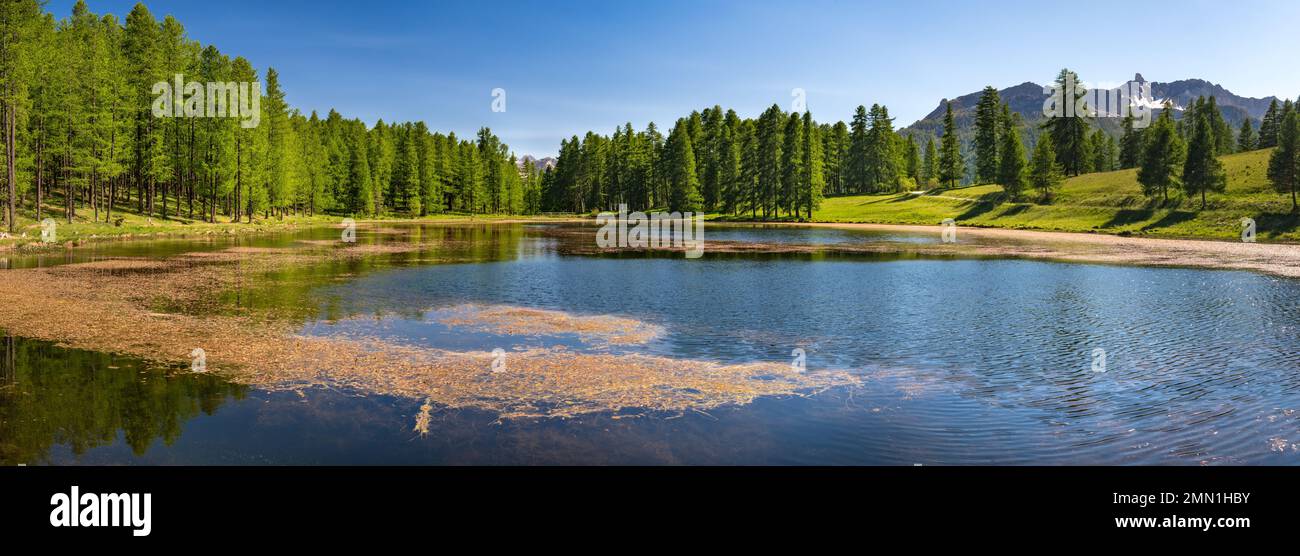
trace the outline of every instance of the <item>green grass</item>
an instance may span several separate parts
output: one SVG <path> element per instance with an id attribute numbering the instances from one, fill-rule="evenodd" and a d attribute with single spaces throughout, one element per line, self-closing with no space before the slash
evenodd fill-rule
<path id="1" fill-rule="evenodd" d="M 947 217 L 966 225 L 1011 228 L 1178 237 L 1237 239 L 1241 234 L 1241 217 L 1255 218 L 1259 240 L 1300 241 L 1300 218 L 1293 214 L 1290 197 L 1273 191 L 1265 176 L 1270 151 L 1266 150 L 1222 156 L 1229 182 L 1225 193 L 1208 195 L 1206 210 L 1200 210 L 1200 198 L 1186 199 L 1171 190 L 1169 203 L 1143 196 L 1134 170 L 1090 174 L 1066 179 L 1049 204 L 1030 202 L 1005 202 L 1001 186 L 988 185 L 915 193 L 836 197 L 825 199 L 821 208 L 814 212 L 814 221 L 914 224 L 937 224 Z"/>

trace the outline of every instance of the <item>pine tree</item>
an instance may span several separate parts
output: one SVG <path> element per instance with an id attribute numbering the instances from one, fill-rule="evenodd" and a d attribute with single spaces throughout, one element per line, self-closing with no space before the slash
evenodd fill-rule
<path id="1" fill-rule="evenodd" d="M 804 150 L 805 144 L 804 131 L 800 114 L 792 111 L 786 119 L 784 131 L 784 142 L 782 152 L 782 179 L 777 201 L 777 211 L 785 210 L 788 215 L 797 216 L 801 206 L 800 195 L 806 173 L 804 168 L 805 158 Z"/>
<path id="2" fill-rule="evenodd" d="M 1121 169 L 1135 168 L 1140 165 L 1143 148 L 1141 130 L 1135 129 L 1133 116 L 1131 112 L 1124 117 L 1122 125 L 1122 135 L 1119 145 L 1119 164 Z"/>
<path id="3" fill-rule="evenodd" d="M 939 165 L 938 176 L 940 184 L 947 187 L 956 187 L 964 176 L 964 165 L 957 136 L 951 102 L 947 102 L 946 111 L 943 122 L 944 130 L 941 149 L 939 155 Z"/>
<path id="4" fill-rule="evenodd" d="M 1099 128 L 1090 136 L 1091 161 L 1090 165 L 1093 172 L 1108 172 L 1115 169 L 1115 152 L 1117 149 L 1114 139 Z"/>
<path id="5" fill-rule="evenodd" d="M 1290 111 L 1280 119 L 1277 128 L 1277 148 L 1271 153 L 1267 171 L 1267 176 L 1277 192 L 1290 193 L 1293 203 L 1292 213 L 1300 211 L 1300 207 L 1297 203 L 1297 189 L 1300 189 L 1300 116 L 1294 111 Z"/>
<path id="6" fill-rule="evenodd" d="M 921 178 L 922 166 L 920 150 L 913 134 L 909 133 L 906 138 L 904 166 L 906 175 L 913 186 L 921 183 Z"/>
<path id="7" fill-rule="evenodd" d="M 887 108 L 874 103 L 869 112 L 870 125 L 867 135 L 867 153 L 865 171 L 865 185 L 870 192 L 885 192 L 897 190 L 901 166 L 897 145 L 897 138 Z"/>
<path id="8" fill-rule="evenodd" d="M 1263 149 L 1274 147 L 1278 145 L 1279 106 L 1276 98 L 1273 98 L 1263 118 L 1259 129 L 1258 140 L 1258 148 Z"/>
<path id="9" fill-rule="evenodd" d="M 1206 107 L 1207 116 L 1209 119 L 1210 131 L 1215 153 L 1219 155 L 1230 154 L 1234 152 L 1233 134 L 1231 128 L 1223 116 L 1222 112 L 1219 108 L 1215 96 L 1211 95 L 1208 99 Z"/>
<path id="10" fill-rule="evenodd" d="M 1024 190 L 1027 181 L 1025 173 L 1027 164 L 1024 147 L 1020 137 L 1019 126 L 1019 116 L 1011 113 L 1008 105 L 1003 104 L 1002 124 L 999 166 L 997 178 L 997 182 L 1001 184 L 1008 199 L 1015 201 L 1019 200 Z"/>
<path id="11" fill-rule="evenodd" d="M 0 142 L 4 145 L 5 153 L 3 157 L 6 203 L 4 216 L 10 233 L 14 232 L 17 218 L 16 203 L 18 195 L 19 161 L 18 131 L 22 114 L 28 102 L 28 90 L 35 77 L 31 42 L 38 30 L 41 8 L 35 0 L 7 0 L 0 3 Z"/>
<path id="12" fill-rule="evenodd" d="M 991 86 L 986 86 L 976 106 L 975 117 L 975 136 L 974 143 L 975 165 L 975 182 L 982 184 L 996 182 L 998 174 L 998 140 L 1000 112 L 1001 103 L 997 89 Z"/>
<path id="13" fill-rule="evenodd" d="M 800 204 L 807 212 L 807 219 L 812 220 L 813 212 L 820 204 L 825 184 L 822 149 L 823 144 L 820 134 L 820 130 L 813 120 L 809 111 L 805 110 L 803 116 L 803 125 L 805 142 L 803 152 L 804 157 L 802 186 L 800 193 L 801 200 Z"/>
<path id="14" fill-rule="evenodd" d="M 669 190 L 669 210 L 673 212 L 697 212 L 702 209 L 703 199 L 699 192 L 699 182 L 696 173 L 695 155 L 688 128 L 689 124 L 687 119 L 681 119 L 669 134 L 665 149 Z"/>
<path id="15" fill-rule="evenodd" d="M 166 166 L 167 159 L 161 125 L 162 120 L 153 117 L 151 111 L 153 84 L 163 79 L 160 54 L 158 46 L 161 29 L 157 21 L 141 2 L 127 15 L 123 48 L 126 59 L 126 69 L 135 97 L 132 104 L 135 108 L 135 127 L 133 144 L 135 148 L 132 172 L 139 193 L 140 211 L 153 215 L 157 181 L 168 179 L 170 171 Z M 69 202 L 69 220 L 72 215 Z"/>
<path id="16" fill-rule="evenodd" d="M 735 214 L 739 211 L 743 199 L 742 182 L 742 151 L 743 139 L 740 128 L 741 124 L 735 112 L 729 110 L 726 116 L 726 122 L 722 131 L 722 142 L 719 155 L 719 177 L 721 185 L 721 211 L 726 214 Z"/>
<path id="17" fill-rule="evenodd" d="M 868 140 L 868 115 L 865 106 L 859 105 L 856 110 L 850 125 L 849 144 L 849 152 L 847 158 L 846 187 L 848 191 L 859 193 L 865 193 L 869 186 L 868 169 L 867 169 L 870 146 Z"/>
<path id="18" fill-rule="evenodd" d="M 288 108 L 284 92 L 279 83 L 278 73 L 272 68 L 267 68 L 265 76 L 266 92 L 261 104 L 264 115 L 261 126 L 265 129 L 267 152 L 264 176 L 268 206 L 280 216 L 289 207 L 292 197 L 289 157 L 292 152 Z M 381 186 L 381 182 L 372 184 L 376 190 Z"/>
<path id="19" fill-rule="evenodd" d="M 761 115 L 756 130 L 756 158 L 755 163 L 757 184 L 759 188 L 756 202 L 761 206 L 764 218 L 775 215 L 776 201 L 776 192 L 781 188 L 782 169 L 781 165 L 784 140 L 784 116 L 779 106 L 774 104 Z"/>
<path id="20" fill-rule="evenodd" d="M 1182 176 L 1182 189 L 1187 196 L 1201 195 L 1201 210 L 1206 209 L 1206 197 L 1207 191 L 1223 192 L 1226 187 L 1226 174 L 1221 163 L 1216 156 L 1216 138 L 1214 129 L 1215 123 L 1212 115 L 1202 112 L 1192 124 L 1192 139 L 1189 144 Z"/>
<path id="21" fill-rule="evenodd" d="M 1050 135 L 1043 135 L 1039 139 L 1030 162 L 1029 173 L 1029 182 L 1032 187 L 1039 191 L 1040 197 L 1044 202 L 1050 200 L 1053 192 L 1059 185 L 1063 179 L 1062 171 Z"/>
<path id="22" fill-rule="evenodd" d="M 1089 127 L 1087 115 L 1067 106 L 1062 115 L 1049 118 L 1042 126 L 1051 136 L 1056 156 L 1064 174 L 1074 176 L 1086 171 L 1089 164 L 1089 153 L 1087 147 L 1087 134 Z M 1062 102 L 1069 104 L 1074 104 L 1086 95 L 1086 91 L 1075 73 L 1063 68 L 1058 76 L 1056 85 L 1059 90 L 1063 91 Z"/>
<path id="23" fill-rule="evenodd" d="M 938 179 L 939 173 L 939 162 L 933 137 L 928 137 L 923 157 L 921 176 L 924 186 L 928 188 Z"/>
<path id="24" fill-rule="evenodd" d="M 369 165 L 367 146 L 368 142 L 363 128 L 354 133 L 349 166 L 349 181 L 353 187 L 350 206 L 352 212 L 366 216 L 370 216 L 376 213 L 373 190 L 372 175 Z"/>
<path id="25" fill-rule="evenodd" d="M 848 127 L 842 120 L 834 124 L 824 135 L 824 149 L 826 181 L 826 191 L 831 194 L 842 194 L 846 192 L 847 159 L 850 141 Z"/>
<path id="26" fill-rule="evenodd" d="M 1166 102 L 1165 108 L 1152 126 L 1144 132 L 1144 152 L 1138 174 L 1138 181 L 1142 185 L 1144 194 L 1148 196 L 1160 195 L 1167 203 L 1169 189 L 1178 185 L 1179 168 L 1182 166 L 1185 155 L 1185 147 L 1182 139 L 1175 129 L 1172 119 L 1172 106 Z"/>
<path id="27" fill-rule="evenodd" d="M 1257 147 L 1257 140 L 1250 119 L 1246 117 L 1243 121 L 1238 134 L 1237 145 L 1237 149 L 1240 153 L 1255 150 Z"/>

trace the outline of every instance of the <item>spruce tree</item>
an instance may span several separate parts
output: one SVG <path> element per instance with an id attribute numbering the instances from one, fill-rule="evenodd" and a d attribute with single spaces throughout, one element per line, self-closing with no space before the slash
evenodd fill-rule
<path id="1" fill-rule="evenodd" d="M 939 161 L 933 136 L 927 137 L 927 141 L 923 156 L 921 175 L 923 184 L 927 188 L 931 186 L 934 181 L 938 179 L 939 173 Z"/>
<path id="2" fill-rule="evenodd" d="M 1207 115 L 1209 120 L 1211 135 L 1213 140 L 1215 153 L 1219 155 L 1232 154 L 1234 150 L 1233 133 L 1217 103 L 1216 97 L 1212 95 L 1208 98 L 1207 107 Z"/>
<path id="3" fill-rule="evenodd" d="M 1300 208 L 1297 202 L 1297 190 L 1300 186 L 1300 116 L 1294 111 L 1289 111 L 1279 122 L 1277 134 L 1277 147 L 1270 156 L 1267 172 L 1267 176 L 1273 186 L 1278 192 L 1290 194 L 1293 204 L 1292 213 L 1297 212 Z"/>
<path id="4" fill-rule="evenodd" d="M 867 134 L 866 183 L 867 190 L 871 192 L 893 191 L 897 188 L 900 171 L 900 164 L 897 149 L 897 140 L 887 108 L 874 103 L 869 112 L 870 127 Z"/>
<path id="5" fill-rule="evenodd" d="M 1008 106 L 1003 104 L 1003 128 L 1001 132 L 1001 139 L 998 175 L 996 181 L 1001 184 L 1009 200 L 1016 201 L 1021 197 L 1027 181 L 1025 174 L 1026 167 L 1025 152 L 1018 127 L 1018 115 L 1011 114 Z"/>
<path id="6" fill-rule="evenodd" d="M 943 123 L 944 129 L 939 157 L 939 168 L 938 177 L 941 185 L 948 187 L 956 187 L 964 176 L 964 162 L 961 156 L 960 146 L 957 138 L 951 100 L 946 105 L 946 110 Z"/>
<path id="7" fill-rule="evenodd" d="M 1043 135 L 1039 139 L 1030 162 L 1029 171 L 1029 184 L 1039 192 L 1042 201 L 1049 201 L 1055 188 L 1057 188 L 1063 179 L 1062 171 L 1058 162 L 1052 140 L 1050 135 Z"/>
<path id="8" fill-rule="evenodd" d="M 805 110 L 803 116 L 803 124 L 805 144 L 803 150 L 804 160 L 803 169 L 804 173 L 801 194 L 801 205 L 807 212 L 807 217 L 810 221 L 813 216 L 813 211 L 820 205 L 825 185 L 822 150 L 823 142 L 820 136 L 821 131 L 812 119 L 809 111 Z"/>
<path id="9" fill-rule="evenodd" d="M 690 138 L 688 119 L 680 119 L 670 134 L 665 147 L 665 159 L 669 192 L 669 210 L 673 212 L 697 212 L 702 209 L 703 199 L 699 191 L 699 183 L 696 171 L 695 151 Z"/>
<path id="10" fill-rule="evenodd" d="M 777 212 L 784 210 L 788 215 L 797 216 L 800 205 L 800 190 L 806 173 L 803 166 L 805 162 L 804 152 L 805 142 L 803 124 L 800 114 L 792 111 L 786 119 L 784 131 L 784 142 L 782 152 L 782 178 L 777 200 Z"/>
<path id="11" fill-rule="evenodd" d="M 1135 168 L 1140 165 L 1142 150 L 1142 131 L 1135 128 L 1134 123 L 1135 119 L 1130 111 L 1124 118 L 1122 124 L 1122 135 L 1119 144 L 1119 168 L 1124 169 Z"/>
<path id="12" fill-rule="evenodd" d="M 1261 122 L 1258 137 L 1258 148 L 1263 149 L 1274 147 L 1278 144 L 1277 139 L 1279 121 L 1278 116 L 1279 106 L 1276 98 L 1273 98 Z"/>
<path id="13" fill-rule="evenodd" d="M 911 180 L 913 187 L 921 183 L 921 178 L 922 166 L 920 150 L 913 134 L 909 133 L 906 137 L 905 156 L 905 160 L 904 164 L 906 176 Z"/>
<path id="14" fill-rule="evenodd" d="M 1078 112 L 1073 108 L 1069 108 L 1060 115 L 1048 118 L 1043 127 L 1051 135 L 1057 160 L 1065 174 L 1073 176 L 1085 172 L 1089 164 L 1089 155 L 1087 147 L 1087 134 L 1089 126 L 1086 114 Z M 1086 95 L 1086 91 L 1075 73 L 1067 69 L 1062 69 L 1058 76 L 1056 85 L 1059 90 L 1063 91 L 1062 102 L 1073 105 Z"/>
<path id="15" fill-rule="evenodd" d="M 976 106 L 974 147 L 975 161 L 975 183 L 992 183 L 997 180 L 998 170 L 998 138 L 1001 101 L 997 90 L 991 86 L 986 86 Z"/>
<path id="16" fill-rule="evenodd" d="M 1160 195 L 1167 203 L 1169 189 L 1178 184 L 1179 169 L 1182 165 L 1185 155 L 1185 147 L 1182 139 L 1176 130 L 1172 118 L 1172 106 L 1167 102 L 1165 108 L 1152 126 L 1144 132 L 1144 152 L 1138 174 L 1138 181 L 1142 185 L 1144 194 L 1148 196 Z"/>
<path id="17" fill-rule="evenodd" d="M 1246 117 L 1243 121 L 1238 134 L 1237 143 L 1237 151 L 1244 152 L 1255 150 L 1257 146 L 1257 140 L 1250 119 Z"/>
<path id="18" fill-rule="evenodd" d="M 868 115 L 865 106 L 859 105 L 856 110 L 850 125 L 849 146 L 849 152 L 847 158 L 846 186 L 849 191 L 860 193 L 866 192 L 869 184 L 867 167 L 870 147 L 868 140 Z"/>
<path id="19" fill-rule="evenodd" d="M 1206 209 L 1206 197 L 1207 191 L 1223 192 L 1226 187 L 1226 173 L 1216 155 L 1216 139 L 1214 118 L 1211 114 L 1204 112 L 1197 115 L 1197 120 L 1190 124 L 1193 129 L 1182 174 L 1182 187 L 1187 196 L 1201 195 L 1201 210 Z"/>

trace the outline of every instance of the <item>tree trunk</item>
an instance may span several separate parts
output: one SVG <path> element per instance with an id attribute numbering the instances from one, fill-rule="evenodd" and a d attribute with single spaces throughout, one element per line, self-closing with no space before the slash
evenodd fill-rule
<path id="1" fill-rule="evenodd" d="M 4 106 L 4 117 L 7 170 L 6 174 L 8 194 L 7 211 L 9 232 L 14 234 L 16 226 L 16 144 L 16 112 L 13 106 Z"/>

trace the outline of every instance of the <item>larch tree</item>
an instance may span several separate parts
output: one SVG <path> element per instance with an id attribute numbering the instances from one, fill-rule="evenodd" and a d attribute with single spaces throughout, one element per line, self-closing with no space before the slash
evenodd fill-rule
<path id="1" fill-rule="evenodd" d="M 1079 80 L 1077 74 L 1067 69 L 1062 69 L 1057 77 L 1056 86 L 1062 93 L 1060 99 L 1066 106 L 1062 106 L 1062 113 L 1048 118 L 1043 127 L 1052 138 L 1052 144 L 1063 173 L 1073 176 L 1087 171 L 1090 156 L 1087 147 L 1087 135 L 1089 127 L 1087 110 L 1078 110 L 1087 91 Z"/>
<path id="2" fill-rule="evenodd" d="M 996 178 L 997 183 L 1001 184 L 1008 198 L 1013 201 L 1019 200 L 1024 190 L 1027 181 L 1025 173 L 1027 164 L 1024 147 L 1020 137 L 1018 116 L 1010 112 L 1008 105 L 1003 104 L 1002 124 L 1003 128 L 1000 134 L 999 159 L 998 172 Z"/>
<path id="3" fill-rule="evenodd" d="M 1188 145 L 1187 154 L 1183 170 L 1181 183 L 1185 196 L 1201 196 L 1201 209 L 1205 210 L 1207 191 L 1223 192 L 1226 188 L 1226 174 L 1221 163 L 1216 156 L 1216 140 L 1215 123 L 1213 117 L 1204 112 L 1197 115 L 1197 120 L 1192 123 L 1192 138 Z"/>
<path id="4" fill-rule="evenodd" d="M 812 119 L 810 112 L 805 109 L 803 117 L 804 138 L 805 142 L 803 150 L 804 160 L 802 177 L 801 202 L 802 208 L 807 211 L 807 219 L 812 220 L 813 212 L 821 203 L 825 181 L 822 150 L 823 142 L 820 136 L 821 130 Z"/>
<path id="5" fill-rule="evenodd" d="M 948 187 L 956 187 L 964 176 L 965 164 L 960 151 L 960 145 L 957 136 L 951 101 L 946 103 L 946 110 L 943 122 L 944 133 L 941 139 L 941 147 L 939 155 L 939 163 L 938 179 L 941 185 Z"/>
<path id="6" fill-rule="evenodd" d="M 1147 196 L 1160 195 L 1167 203 L 1169 190 L 1178 185 L 1179 169 L 1183 163 L 1185 155 L 1185 144 L 1175 129 L 1172 117 L 1172 106 L 1167 102 L 1165 108 L 1150 128 L 1144 131 L 1144 150 L 1137 178 Z"/>
<path id="7" fill-rule="evenodd" d="M 1258 148 L 1263 149 L 1274 147 L 1278 145 L 1279 109 L 1277 98 L 1273 98 L 1270 102 L 1268 109 L 1262 119 L 1258 136 Z"/>
<path id="8" fill-rule="evenodd" d="M 1001 101 L 997 89 L 986 85 L 976 106 L 975 115 L 975 133 L 974 144 L 975 166 L 975 182 L 981 184 L 992 183 L 996 181 L 998 173 L 998 139 Z"/>
<path id="9" fill-rule="evenodd" d="M 1266 175 L 1277 192 L 1290 194 L 1293 205 L 1292 212 L 1300 211 L 1300 204 L 1297 204 L 1297 189 L 1300 189 L 1300 116 L 1295 111 L 1291 111 L 1282 117 L 1277 128 L 1277 148 L 1271 153 Z"/>
<path id="10" fill-rule="evenodd" d="M 1040 200 L 1046 202 L 1050 200 L 1054 191 L 1063 180 L 1063 174 L 1050 135 L 1043 135 L 1039 139 L 1030 162 L 1029 171 L 1029 184 L 1039 192 Z"/>

